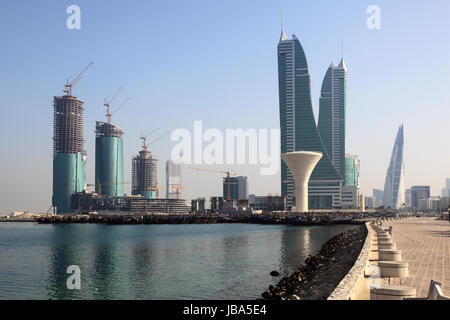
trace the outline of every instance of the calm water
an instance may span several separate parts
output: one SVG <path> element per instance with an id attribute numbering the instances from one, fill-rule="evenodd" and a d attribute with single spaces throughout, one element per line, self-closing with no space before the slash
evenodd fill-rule
<path id="1" fill-rule="evenodd" d="M 235 224 L 193 225 L 142 225 L 126 226 L 88 225 L 40 225 L 32 223 L 0 223 L 0 299 L 185 299 L 256 299 L 269 285 L 277 282 L 281 278 L 273 278 L 268 274 L 273 270 L 279 270 L 282 276 L 292 274 L 308 255 L 317 253 L 323 243 L 333 236 L 351 227 L 348 226 L 320 227 L 302 227 Z M 69 265 L 78 265 L 81 270 L 81 290 L 67 290 L 66 285 L 67 276 L 66 270 Z"/>

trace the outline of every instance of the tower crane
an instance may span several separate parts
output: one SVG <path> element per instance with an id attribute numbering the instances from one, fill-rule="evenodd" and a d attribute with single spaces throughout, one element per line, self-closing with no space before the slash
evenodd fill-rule
<path id="1" fill-rule="evenodd" d="M 227 196 L 226 200 L 231 200 L 230 187 L 230 178 L 232 174 L 234 177 L 237 176 L 237 172 L 233 171 L 229 169 L 227 171 L 208 169 L 202 168 L 198 168 L 190 167 L 190 169 L 201 171 L 212 172 L 226 174 L 227 176 Z"/>
<path id="2" fill-rule="evenodd" d="M 109 101 L 104 98 L 104 105 L 106 108 L 106 112 L 107 122 L 110 123 L 111 123 L 111 119 L 110 106 L 113 101 L 121 91 L 123 88 L 123 86 L 121 86 L 115 93 L 111 99 Z"/>
<path id="3" fill-rule="evenodd" d="M 93 62 L 90 62 L 78 76 L 73 80 L 69 83 L 69 81 L 70 80 L 66 79 L 66 83 L 64 86 L 64 90 L 63 90 L 66 94 L 68 96 L 72 96 L 72 89 L 78 82 L 81 78 L 81 77 L 93 64 Z"/>
<path id="4" fill-rule="evenodd" d="M 179 190 L 185 188 L 189 188 L 192 186 L 176 185 L 172 185 L 168 187 L 170 188 L 168 189 L 173 188 L 177 190 L 177 199 L 179 199 Z M 159 198 L 159 190 L 163 190 L 167 188 L 163 187 L 159 187 L 159 185 L 156 185 L 156 187 L 148 187 L 147 190 L 156 191 L 157 193 L 157 198 Z"/>
<path id="5" fill-rule="evenodd" d="M 162 138 L 170 133 L 171 132 L 167 132 L 163 134 L 156 138 L 147 145 L 147 138 L 159 129 L 154 129 L 150 134 L 146 135 L 145 136 L 142 132 L 140 139 L 143 140 L 143 150 L 147 150 L 149 146 L 153 144 Z"/>

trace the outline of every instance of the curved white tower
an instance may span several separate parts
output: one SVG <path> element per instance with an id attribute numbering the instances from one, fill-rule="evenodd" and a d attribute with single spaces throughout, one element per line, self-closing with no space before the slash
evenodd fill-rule
<path id="1" fill-rule="evenodd" d="M 282 154 L 281 157 L 288 167 L 292 174 L 294 178 L 295 182 L 295 199 L 296 197 L 295 206 L 295 210 L 298 212 L 308 212 L 308 182 L 311 175 L 315 167 L 323 155 L 321 152 L 303 151 L 296 151 L 298 152 L 293 152 Z"/>
<path id="2" fill-rule="evenodd" d="M 383 203 L 385 208 L 400 209 L 405 202 L 405 185 L 404 154 L 404 134 L 403 125 L 401 125 L 398 131 L 396 139 L 394 145 L 389 166 L 387 171 L 384 190 L 384 196 Z"/>

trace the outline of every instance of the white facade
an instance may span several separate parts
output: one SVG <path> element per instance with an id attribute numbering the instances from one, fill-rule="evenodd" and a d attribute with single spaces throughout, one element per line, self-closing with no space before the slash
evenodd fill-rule
<path id="1" fill-rule="evenodd" d="M 282 154 L 281 157 L 288 167 L 290 171 L 293 175 L 295 182 L 295 208 L 292 209 L 298 212 L 308 212 L 308 185 L 309 179 L 315 167 L 323 155 L 319 152 L 301 151 L 296 151 L 298 152 L 293 152 Z"/>
<path id="2" fill-rule="evenodd" d="M 389 166 L 387 171 L 384 190 L 384 197 L 383 202 L 385 208 L 400 209 L 405 202 L 405 185 L 404 158 L 403 156 L 404 144 L 403 125 L 401 125 L 398 131 L 396 139 L 394 145 Z"/>

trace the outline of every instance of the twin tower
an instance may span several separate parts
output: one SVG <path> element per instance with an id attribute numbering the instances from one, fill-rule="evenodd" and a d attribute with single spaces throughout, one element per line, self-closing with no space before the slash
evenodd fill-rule
<path id="1" fill-rule="evenodd" d="M 314 118 L 311 95 L 310 78 L 307 61 L 303 48 L 295 35 L 289 40 L 283 29 L 278 46 L 278 64 L 281 148 L 281 152 L 283 160 L 281 170 L 281 187 L 282 195 L 287 196 L 289 208 L 294 206 L 294 191 L 297 202 L 296 210 L 300 212 L 308 211 L 308 207 L 328 209 L 342 206 L 342 192 L 345 181 L 345 119 L 347 70 L 343 58 L 338 66 L 331 64 L 325 75 L 321 89 L 319 121 L 317 126 Z M 293 179 L 302 175 L 306 181 Z M 309 188 L 309 197 L 304 198 L 308 193 Z"/>

